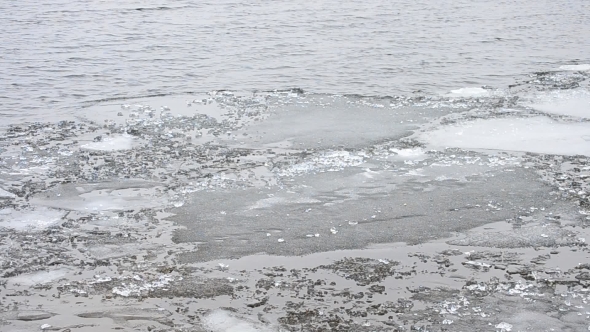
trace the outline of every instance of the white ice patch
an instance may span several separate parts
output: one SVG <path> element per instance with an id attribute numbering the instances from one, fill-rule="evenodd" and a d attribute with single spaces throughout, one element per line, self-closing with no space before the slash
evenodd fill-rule
<path id="1" fill-rule="evenodd" d="M 276 205 L 299 204 L 307 204 L 322 203 L 319 200 L 310 198 L 303 197 L 299 197 L 292 199 L 287 198 L 283 197 L 272 197 L 259 200 L 247 209 L 253 210 L 251 209 L 257 209 L 270 208 Z"/>
<path id="2" fill-rule="evenodd" d="M 477 120 L 457 125 L 446 126 L 434 131 L 421 134 L 422 138 L 431 145 L 442 147 L 455 147 L 469 149 L 487 149 L 511 151 L 522 151 L 538 153 L 565 155 L 590 155 L 590 123 L 560 123 L 540 116 L 531 118 Z"/>
<path id="3" fill-rule="evenodd" d="M 37 195 L 29 200 L 35 204 L 68 210 L 91 211 L 98 211 L 121 210 L 133 208 L 149 208 L 159 206 L 167 203 L 156 195 L 156 190 L 152 185 L 148 183 L 144 183 L 143 187 L 135 188 L 131 187 L 122 189 L 113 189 L 116 184 L 106 183 L 102 183 L 101 189 L 91 190 L 93 186 L 79 187 L 75 189 L 70 186 L 63 186 L 58 188 L 59 192 L 53 197 L 46 197 L 46 195 Z"/>
<path id="4" fill-rule="evenodd" d="M 9 208 L 0 210 L 0 228 L 7 228 L 19 231 L 37 231 L 42 230 L 58 223 L 62 220 L 64 213 L 57 210 L 45 208 L 40 208 L 33 210 L 16 210 Z"/>
<path id="5" fill-rule="evenodd" d="M 14 198 L 17 196 L 1 188 L 0 189 L 0 198 Z"/>
<path id="6" fill-rule="evenodd" d="M 8 280 L 8 284 L 12 285 L 17 284 L 25 286 L 32 286 L 38 284 L 47 284 L 64 277 L 70 273 L 71 271 L 67 269 L 57 269 L 59 270 L 46 271 L 42 271 L 33 273 L 23 274 L 19 275 Z"/>
<path id="7" fill-rule="evenodd" d="M 216 310 L 204 317 L 203 321 L 204 327 L 213 332 L 266 332 L 271 330 L 249 321 L 234 316 L 223 310 Z"/>
<path id="8" fill-rule="evenodd" d="M 421 160 L 425 159 L 426 156 L 424 150 L 420 148 L 406 149 L 402 149 L 392 148 L 388 151 L 395 153 L 397 156 L 402 157 L 405 159 L 414 160 Z"/>
<path id="9" fill-rule="evenodd" d="M 157 281 L 149 282 L 140 285 L 133 283 L 124 283 L 119 287 L 115 287 L 112 289 L 112 293 L 125 297 L 136 296 L 140 296 L 142 292 L 148 292 L 153 289 L 160 288 L 164 288 L 170 284 L 174 279 L 166 275 L 161 275 Z"/>
<path id="10" fill-rule="evenodd" d="M 462 88 L 454 90 L 451 90 L 451 91 L 448 95 L 452 97 L 486 97 L 490 95 L 488 91 L 482 88 L 476 87 L 465 87 L 467 88 Z"/>
<path id="11" fill-rule="evenodd" d="M 590 118 L 590 94 L 582 91 L 571 91 L 565 92 L 558 91 L 538 96 L 537 95 L 535 102 L 528 105 L 534 109 L 544 112 L 553 114 L 566 115 L 586 118 Z"/>
<path id="12" fill-rule="evenodd" d="M 586 71 L 590 70 L 590 64 L 580 64 L 576 65 L 564 65 L 559 67 L 560 70 L 575 71 Z"/>
<path id="13" fill-rule="evenodd" d="M 513 326 L 511 324 L 504 322 L 502 322 L 496 325 L 495 326 L 496 329 L 500 329 L 501 332 L 507 332 L 512 331 Z"/>
<path id="14" fill-rule="evenodd" d="M 331 151 L 314 157 L 305 162 L 293 165 L 284 170 L 280 170 L 277 174 L 280 176 L 292 176 L 315 172 L 336 171 L 340 171 L 347 167 L 357 166 L 365 162 L 362 156 L 354 155 L 347 151 Z"/>
<path id="15" fill-rule="evenodd" d="M 107 137 L 102 140 L 103 141 L 89 143 L 81 146 L 81 148 L 91 150 L 107 151 L 126 150 L 130 150 L 133 146 L 134 140 L 133 136 L 129 135 L 119 135 L 121 136 Z"/>

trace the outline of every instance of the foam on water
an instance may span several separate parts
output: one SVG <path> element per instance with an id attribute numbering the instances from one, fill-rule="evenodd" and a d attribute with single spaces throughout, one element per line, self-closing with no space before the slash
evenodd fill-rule
<path id="1" fill-rule="evenodd" d="M 9 208 L 0 210 L 0 228 L 7 228 L 22 231 L 39 231 L 54 225 L 60 222 L 64 214 L 63 212 L 57 210 L 46 208 L 40 208 L 28 210 L 16 210 Z"/>
<path id="2" fill-rule="evenodd" d="M 581 64 L 577 65 L 564 65 L 559 67 L 560 70 L 575 71 L 586 71 L 590 70 L 590 64 Z"/>
<path id="3" fill-rule="evenodd" d="M 214 332 L 258 332 L 269 331 L 271 330 L 254 324 L 254 323 L 238 318 L 223 310 L 215 310 L 205 317 L 203 321 L 205 327 Z"/>
<path id="4" fill-rule="evenodd" d="M 128 150 L 132 148 L 134 141 L 133 136 L 129 135 L 119 135 L 121 136 L 116 136 L 105 138 L 102 141 L 94 142 L 82 145 L 81 148 L 91 150 L 105 151 Z"/>
<path id="5" fill-rule="evenodd" d="M 564 92 L 560 91 L 555 91 L 553 92 L 537 96 L 536 101 L 528 105 L 533 108 L 540 111 L 553 114 L 566 115 L 586 118 L 590 118 L 590 93 L 583 91 L 568 91 Z"/>
<path id="6" fill-rule="evenodd" d="M 439 147 L 455 147 L 469 149 L 486 149 L 542 153 L 564 155 L 590 155 L 590 123 L 563 123 L 552 120 L 546 117 L 539 116 L 530 118 L 500 119 L 494 119 L 478 120 L 455 125 L 446 126 L 430 132 L 420 134 L 421 138 L 431 145 Z"/>

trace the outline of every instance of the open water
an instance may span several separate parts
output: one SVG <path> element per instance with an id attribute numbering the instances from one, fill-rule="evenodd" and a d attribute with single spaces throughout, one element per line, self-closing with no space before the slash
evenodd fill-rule
<path id="1" fill-rule="evenodd" d="M 0 106 L 1 124 L 57 119 L 62 115 L 71 115 L 96 100 L 210 91 L 223 89 L 247 91 L 283 89 L 297 87 L 311 93 L 393 96 L 417 93 L 436 94 L 458 88 L 486 86 L 505 88 L 517 78 L 535 72 L 553 70 L 563 65 L 588 63 L 590 59 L 590 2 L 581 0 L 559 1 L 486 1 L 482 0 L 430 1 L 307 1 L 293 0 L 285 1 L 241 0 L 195 1 L 133 0 L 121 2 L 104 0 L 25 0 L 0 2 Z"/>

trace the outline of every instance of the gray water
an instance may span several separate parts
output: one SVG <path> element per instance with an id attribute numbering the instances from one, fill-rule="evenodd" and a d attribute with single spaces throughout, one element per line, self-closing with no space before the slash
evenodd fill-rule
<path id="1" fill-rule="evenodd" d="M 388 331 L 393 327 L 385 308 L 404 325 L 424 329 L 453 323 L 448 330 L 483 330 L 508 326 L 517 330 L 587 330 L 587 272 L 580 273 L 580 263 L 590 261 L 586 239 L 590 237 L 590 8 L 589 0 L 543 1 L 343 1 L 213 1 L 209 3 L 181 1 L 27 0 L 0 2 L 0 262 L 1 331 L 68 330 L 84 332 L 110 330 L 199 330 L 216 331 L 269 331 L 277 322 L 298 331 L 286 318 L 299 309 L 303 321 L 332 326 L 333 317 L 354 327 L 331 330 Z M 347 280 L 350 271 L 376 283 L 388 277 L 386 294 Z M 462 311 L 444 313 L 460 294 Z M 397 274 L 378 272 L 401 261 Z M 335 262 L 349 255 L 359 256 L 345 264 Z M 434 307 L 415 296 L 428 296 Z M 416 307 L 408 307 L 405 297 L 413 299 Z M 314 279 L 326 280 L 323 289 Z"/>
<path id="2" fill-rule="evenodd" d="M 99 100 L 210 91 L 223 89 L 248 91 L 281 89 L 297 87 L 313 93 L 373 95 L 381 96 L 406 95 L 415 92 L 434 94 L 468 86 L 488 86 L 504 88 L 518 77 L 539 71 L 552 70 L 564 64 L 588 63 L 590 54 L 590 2 L 581 0 L 563 1 L 388 1 L 378 0 L 366 2 L 325 0 L 321 1 L 214 1 L 210 2 L 147 0 L 137 1 L 24 0 L 0 2 L 0 112 L 2 124 L 26 121 L 57 120 L 62 116 L 75 114 L 80 108 Z"/>

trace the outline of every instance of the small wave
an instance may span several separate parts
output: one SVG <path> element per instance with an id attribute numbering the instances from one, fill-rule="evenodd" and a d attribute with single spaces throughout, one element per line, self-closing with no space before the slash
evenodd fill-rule
<path id="1" fill-rule="evenodd" d="M 179 8 L 175 8 L 169 7 L 162 6 L 158 7 L 145 7 L 135 8 L 135 10 L 139 11 L 143 11 L 160 10 L 168 10 L 177 9 Z"/>
<path id="2" fill-rule="evenodd" d="M 92 100 L 87 101 L 85 102 L 92 105 L 85 106 L 87 107 L 91 106 L 95 104 L 109 102 L 127 100 L 146 98 L 161 97 L 180 95 L 189 94 L 196 94 L 199 92 L 191 91 L 185 92 L 162 93 L 160 93 L 135 96 L 126 96 L 114 97 Z"/>

